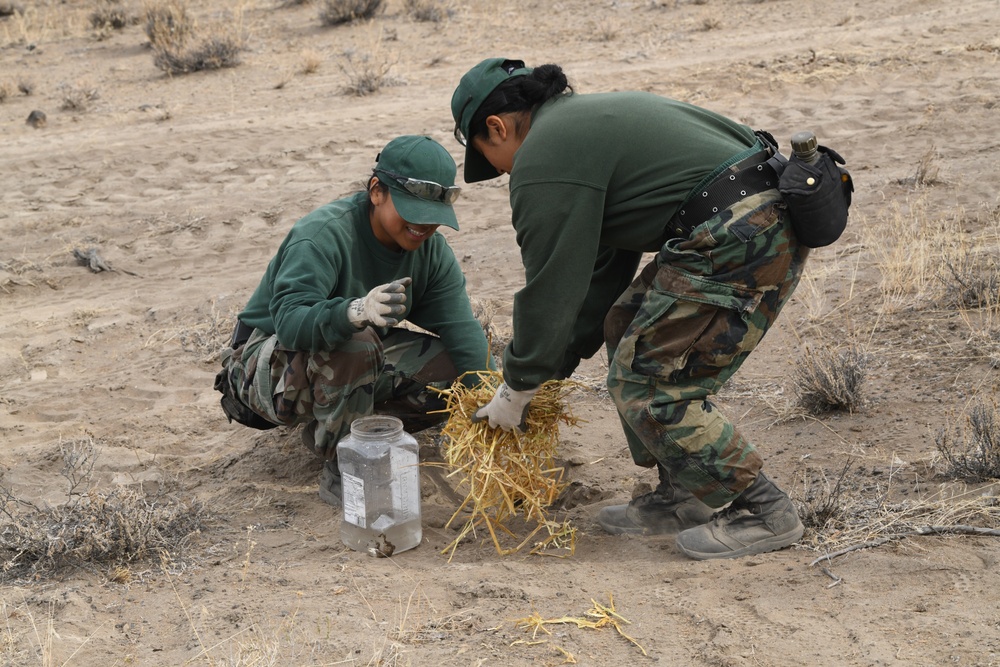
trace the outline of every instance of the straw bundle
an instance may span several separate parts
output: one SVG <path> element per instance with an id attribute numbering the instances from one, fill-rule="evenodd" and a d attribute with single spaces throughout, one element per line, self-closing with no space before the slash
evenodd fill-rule
<path id="1" fill-rule="evenodd" d="M 465 509 L 472 512 L 456 539 L 441 552 L 450 552 L 449 561 L 462 539 L 485 526 L 499 554 L 506 555 L 519 551 L 543 530 L 546 535 L 533 546 L 531 553 L 543 554 L 550 548 L 567 550 L 571 556 L 575 548 L 575 530 L 568 521 L 560 523 L 551 519 L 547 509 L 569 484 L 563 478 L 563 469 L 555 463 L 559 422 L 574 426 L 578 421 L 565 407 L 563 397 L 577 385 L 567 381 L 551 381 L 542 385 L 530 404 L 525 433 L 521 434 L 490 428 L 486 421 L 474 422 L 473 417 L 477 410 L 490 401 L 503 380 L 501 373 L 481 371 L 476 374 L 482 382 L 472 389 L 459 382 L 441 393 L 446 399 L 446 408 L 449 418 L 442 432 L 446 439 L 443 453 L 450 477 L 459 478 L 458 488 L 466 490 L 466 498 L 447 523 L 449 527 Z M 526 537 L 519 538 L 510 522 L 520 516 L 533 528 Z M 501 543 L 501 537 L 507 542 L 520 540 L 516 546 L 505 548 Z"/>

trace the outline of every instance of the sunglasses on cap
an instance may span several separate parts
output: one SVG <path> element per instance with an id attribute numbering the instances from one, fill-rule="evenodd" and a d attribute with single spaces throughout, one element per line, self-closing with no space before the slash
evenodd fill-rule
<path id="1" fill-rule="evenodd" d="M 379 174 L 384 174 L 395 181 L 409 193 L 423 200 L 441 202 L 450 205 L 457 200 L 462 189 L 457 186 L 444 186 L 435 182 L 411 178 L 383 170 L 375 170 Z"/>

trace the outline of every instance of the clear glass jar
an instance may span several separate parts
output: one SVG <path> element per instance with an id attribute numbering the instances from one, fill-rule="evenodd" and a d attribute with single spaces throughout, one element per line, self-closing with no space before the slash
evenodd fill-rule
<path id="1" fill-rule="evenodd" d="M 404 430 L 401 420 L 393 416 L 373 415 L 355 420 L 351 426 L 351 433 L 337 444 L 338 465 L 342 478 L 343 518 L 340 537 L 347 547 L 379 556 L 387 556 L 416 547 L 422 539 L 419 475 L 419 454 L 416 439 Z"/>

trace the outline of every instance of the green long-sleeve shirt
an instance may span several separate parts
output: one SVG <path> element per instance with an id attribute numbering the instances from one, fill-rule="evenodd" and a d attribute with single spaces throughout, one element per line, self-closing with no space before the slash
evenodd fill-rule
<path id="1" fill-rule="evenodd" d="M 504 377 L 513 389 L 530 389 L 562 372 L 572 371 L 581 358 L 591 357 L 603 343 L 603 319 L 613 303 L 633 279 L 643 252 L 657 251 L 670 236 L 666 225 L 688 193 L 720 164 L 755 144 L 753 129 L 701 108 L 647 93 L 627 92 L 560 96 L 544 104 L 533 115 L 530 129 L 515 156 L 510 181 L 512 219 L 525 270 L 526 286 L 514 296 L 514 335 L 504 352 Z"/>
<path id="2" fill-rule="evenodd" d="M 280 344 L 288 349 L 316 351 L 333 349 L 358 331 L 346 317 L 350 300 L 363 297 L 374 287 L 409 275 L 413 282 L 407 289 L 407 320 L 441 337 L 459 373 L 488 368 L 488 346 L 482 326 L 473 315 L 465 287 L 465 279 L 452 250 L 442 235 L 434 234 L 412 252 L 395 252 L 382 245 L 375 237 L 368 218 L 366 191 L 321 206 L 295 223 L 270 262 L 261 281 L 239 317 L 245 324 L 276 335 Z"/>

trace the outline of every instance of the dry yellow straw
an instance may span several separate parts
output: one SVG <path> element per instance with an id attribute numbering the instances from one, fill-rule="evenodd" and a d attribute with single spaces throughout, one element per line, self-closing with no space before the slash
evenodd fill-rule
<path id="1" fill-rule="evenodd" d="M 530 404 L 525 433 L 519 434 L 491 428 L 485 421 L 473 422 L 474 412 L 490 401 L 503 380 L 501 373 L 482 371 L 475 373 L 482 382 L 472 389 L 459 382 L 443 392 L 449 418 L 442 432 L 446 439 L 443 453 L 450 477 L 459 477 L 459 486 L 467 489 L 465 500 L 448 521 L 448 527 L 464 509 L 472 513 L 457 538 L 441 552 L 450 552 L 449 561 L 463 538 L 481 528 L 488 531 L 499 555 L 507 555 L 519 551 L 541 531 L 547 532 L 544 539 L 536 542 L 530 553 L 558 555 L 544 552 L 549 547 L 568 550 L 571 556 L 575 549 L 575 530 L 568 522 L 560 523 L 550 519 L 547 509 L 559 496 L 569 483 L 563 480 L 563 468 L 555 464 L 559 422 L 574 426 L 578 421 L 565 407 L 563 397 L 577 385 L 567 381 L 551 381 L 542 385 Z M 509 522 L 519 516 L 535 526 L 525 538 L 519 538 Z M 506 537 L 521 541 L 516 546 L 504 549 L 500 539 Z"/>
<path id="2" fill-rule="evenodd" d="M 520 619 L 516 622 L 518 627 L 532 630 L 532 640 L 536 637 L 539 630 L 551 635 L 546 625 L 557 624 L 571 624 L 581 628 L 600 629 L 609 625 L 615 628 L 618 633 L 637 647 L 644 655 L 648 655 L 645 649 L 632 637 L 623 631 L 622 625 L 631 623 L 616 612 L 614 602 L 613 595 L 609 595 L 609 605 L 605 606 L 592 599 L 593 607 L 585 613 L 585 618 L 567 616 L 549 619 L 544 619 L 537 611 L 528 617 Z"/>

